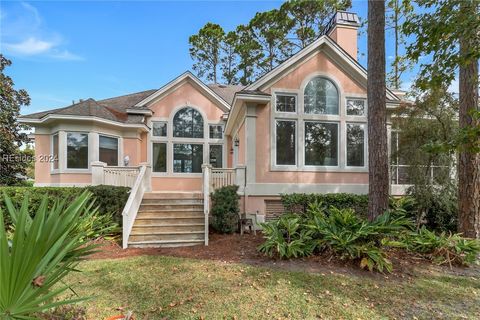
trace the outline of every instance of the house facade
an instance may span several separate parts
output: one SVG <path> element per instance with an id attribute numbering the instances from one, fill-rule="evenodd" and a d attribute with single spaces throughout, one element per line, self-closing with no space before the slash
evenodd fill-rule
<path id="1" fill-rule="evenodd" d="M 357 61 L 357 39 L 358 17 L 353 13 L 338 12 L 332 19 L 327 33 L 280 65 L 248 86 L 207 85 L 189 72 L 184 73 L 161 88 L 103 100 L 88 99 L 63 108 L 23 116 L 20 121 L 35 128 L 35 149 L 37 161 L 35 165 L 35 185 L 40 186 L 78 186 L 94 184 L 123 184 L 131 186 L 141 197 L 132 193 L 130 201 L 131 223 L 129 234 L 134 230 L 138 211 L 145 199 L 182 198 L 173 196 L 188 193 L 194 194 L 189 199 L 201 199 L 208 219 L 208 192 L 220 186 L 231 184 L 239 185 L 242 212 L 257 214 L 261 219 L 275 213 L 281 193 L 368 193 L 367 96 L 367 72 Z M 393 110 L 400 105 L 403 93 L 387 89 L 387 110 Z M 405 188 L 401 185 L 392 185 L 392 194 L 401 194 Z M 52 161 L 43 161 L 45 155 L 51 155 Z M 140 168 L 145 168 L 140 182 Z M 207 242 L 208 234 L 203 230 Z"/>

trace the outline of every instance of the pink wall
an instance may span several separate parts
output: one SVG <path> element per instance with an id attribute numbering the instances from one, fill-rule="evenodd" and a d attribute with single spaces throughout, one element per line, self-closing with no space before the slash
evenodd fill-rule
<path id="1" fill-rule="evenodd" d="M 202 191 L 202 177 L 184 177 L 186 178 L 180 177 L 152 177 L 152 191 L 186 191 L 184 192 L 191 191 Z"/>
<path id="2" fill-rule="evenodd" d="M 135 166 L 139 165 L 140 162 L 142 162 L 141 157 L 141 145 L 142 143 L 140 139 L 136 138 L 124 138 L 123 140 L 124 156 L 128 156 L 130 160 L 129 166 Z M 118 159 L 122 161 L 124 160 L 122 159 Z M 146 148 L 145 151 L 146 153 Z"/>
<path id="3" fill-rule="evenodd" d="M 357 61 L 357 33 L 358 35 L 357 29 L 353 28 L 349 28 L 338 26 L 328 35 L 339 45 L 350 55 Z"/>
<path id="4" fill-rule="evenodd" d="M 173 110 L 178 107 L 185 106 L 189 106 L 196 107 L 205 113 L 209 121 L 219 121 L 224 113 L 218 106 L 204 95 L 189 82 L 185 82 L 158 101 L 152 104 L 150 108 L 154 113 L 153 117 L 162 117 L 169 118 Z"/>
<path id="5" fill-rule="evenodd" d="M 50 179 L 51 163 L 47 162 L 41 162 L 40 160 L 43 156 L 51 154 L 50 147 L 50 135 L 45 135 L 35 134 L 35 156 L 36 160 L 35 165 L 35 183 L 50 183 Z"/>
<path id="6" fill-rule="evenodd" d="M 256 183 L 330 183 L 353 184 L 363 184 L 368 183 L 368 173 L 332 172 L 310 171 L 271 171 L 270 167 L 271 149 L 270 141 L 271 127 L 271 107 L 269 102 L 267 105 L 257 107 L 256 138 Z M 282 78 L 272 85 L 270 89 L 300 89 L 303 81 L 313 73 L 318 72 L 329 74 L 338 81 L 343 92 L 350 93 L 366 94 L 365 89 L 361 87 L 341 70 L 322 53 L 318 54 Z"/>

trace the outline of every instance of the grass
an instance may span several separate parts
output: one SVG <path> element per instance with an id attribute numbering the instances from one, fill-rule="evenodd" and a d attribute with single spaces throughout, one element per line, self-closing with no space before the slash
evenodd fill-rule
<path id="1" fill-rule="evenodd" d="M 441 273 L 423 273 L 408 279 L 374 276 L 368 273 L 350 274 L 331 273 L 319 274 L 283 271 L 240 264 L 229 264 L 220 262 L 158 256 L 140 256 L 131 258 L 110 260 L 94 260 L 83 262 L 79 268 L 84 272 L 71 274 L 66 280 L 77 293 L 84 296 L 95 295 L 93 299 L 83 303 L 87 307 L 89 319 L 100 319 L 121 313 L 117 308 L 133 311 L 137 319 L 362 319 L 408 318 L 429 319 L 435 318 L 466 319 L 477 318 L 480 313 L 480 282 L 478 276 L 457 276 Z"/>

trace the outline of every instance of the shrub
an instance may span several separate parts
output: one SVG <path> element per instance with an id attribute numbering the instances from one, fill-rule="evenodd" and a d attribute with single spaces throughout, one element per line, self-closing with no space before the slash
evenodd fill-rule
<path id="1" fill-rule="evenodd" d="M 95 200 L 95 205 L 99 207 L 99 215 L 104 215 L 112 217 L 114 221 L 120 224 L 122 220 L 121 214 L 129 195 L 129 188 L 125 187 L 103 186 L 90 186 L 85 188 L 71 187 L 0 187 L 0 194 L 4 193 L 15 203 L 22 203 L 27 195 L 29 199 L 29 207 L 28 212 L 33 215 L 38 209 L 42 200 L 45 195 L 52 199 L 61 199 L 66 201 L 67 203 L 72 201 L 79 196 L 86 190 L 92 193 Z M 0 198 L 0 209 L 5 210 L 5 202 Z M 11 222 L 7 216 L 5 225 L 10 225 Z M 48 204 L 49 209 L 54 205 L 53 201 Z"/>
<path id="2" fill-rule="evenodd" d="M 211 194 L 212 206 L 211 212 L 212 214 L 212 225 L 215 230 L 222 233 L 234 233 L 238 229 L 239 215 L 240 210 L 239 205 L 238 186 L 226 186 L 216 190 Z"/>
<path id="3" fill-rule="evenodd" d="M 354 211 L 350 209 L 339 209 L 331 207 L 328 213 L 319 212 L 309 223 L 308 228 L 314 232 L 314 238 L 318 240 L 318 247 L 323 250 L 328 250 L 343 259 L 354 260 L 360 260 L 361 269 L 367 267 L 370 271 L 376 269 L 382 272 L 384 269 L 390 273 L 392 269 L 392 265 L 385 255 L 383 248 L 383 239 L 393 237 L 402 232 L 411 226 L 410 221 L 402 216 L 396 216 L 392 213 L 388 212 L 377 217 L 372 223 L 356 215 Z"/>
<path id="4" fill-rule="evenodd" d="M 468 265 L 474 263 L 480 253 L 480 240 L 463 238 L 460 234 L 448 234 L 444 232 L 438 234 L 423 227 L 417 232 L 410 233 L 404 237 L 402 242 L 405 248 L 409 251 L 422 254 L 439 264 L 447 264 L 451 267 L 453 264 L 462 265 Z"/>
<path id="5" fill-rule="evenodd" d="M 300 213 L 306 213 L 310 203 L 322 203 L 324 206 L 329 207 L 333 206 L 339 209 L 352 209 L 361 216 L 366 216 L 368 208 L 368 196 L 366 195 L 349 194 L 345 193 L 317 194 L 300 194 L 281 194 L 281 200 L 287 212 Z"/>
<path id="6" fill-rule="evenodd" d="M 43 198 L 35 214 L 29 213 L 28 208 L 29 199 L 27 195 L 20 209 L 15 208 L 9 198 L 5 197 L 8 212 L 14 224 L 14 231 L 12 240 L 8 241 L 3 216 L 3 212 L 0 208 L 0 259 L 1 263 L 0 278 L 0 319 L 31 319 L 35 313 L 42 312 L 55 307 L 83 300 L 79 298 L 67 300 L 53 301 L 55 297 L 62 295 L 69 287 L 61 282 L 70 271 L 75 270 L 78 263 L 83 257 L 91 253 L 93 246 L 86 243 L 85 235 L 79 225 L 83 216 L 91 216 L 91 195 L 85 192 L 66 206 L 64 201 L 60 202 L 56 201 L 49 210 L 47 196 Z"/>
<path id="7" fill-rule="evenodd" d="M 308 256 L 312 254 L 315 248 L 315 243 L 311 236 L 312 232 L 306 229 L 298 215 L 284 215 L 277 220 L 270 223 L 266 223 L 262 225 L 264 234 L 266 241 L 258 248 L 260 252 L 264 253 L 271 257 L 277 254 L 281 258 L 290 258 L 295 257 Z"/>
<path id="8" fill-rule="evenodd" d="M 277 255 L 282 258 L 287 258 L 312 255 L 315 250 L 322 251 L 328 251 L 341 259 L 358 260 L 362 268 L 375 269 L 381 271 L 385 270 L 389 272 L 392 270 L 392 264 L 387 258 L 383 249 L 384 245 L 384 239 L 392 238 L 403 232 L 408 231 L 412 226 L 411 221 L 397 212 L 387 212 L 371 222 L 358 216 L 352 209 L 338 209 L 334 207 L 326 208 L 322 203 L 314 202 L 309 204 L 305 214 L 301 215 L 291 214 L 284 215 L 275 221 L 263 224 L 263 231 L 266 241 L 257 249 L 270 256 Z"/>

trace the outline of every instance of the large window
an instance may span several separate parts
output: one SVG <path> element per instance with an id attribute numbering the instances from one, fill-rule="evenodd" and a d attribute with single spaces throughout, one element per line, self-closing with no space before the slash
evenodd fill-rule
<path id="1" fill-rule="evenodd" d="M 296 165 L 296 121 L 278 120 L 276 122 L 276 165 Z"/>
<path id="2" fill-rule="evenodd" d="M 109 166 L 118 166 L 118 138 L 109 137 L 100 135 L 99 138 L 99 161 L 106 163 Z"/>
<path id="3" fill-rule="evenodd" d="M 186 107 L 178 111 L 175 115 L 173 119 L 173 137 L 190 138 L 204 138 L 204 126 L 203 119 L 200 113 L 196 110 L 190 107 Z"/>
<path id="4" fill-rule="evenodd" d="M 173 144 L 173 171 L 180 173 L 202 173 L 203 155 L 203 145 L 199 144 Z"/>
<path id="5" fill-rule="evenodd" d="M 365 124 L 353 124 L 347 123 L 347 143 L 346 148 L 347 162 L 347 166 L 356 167 L 365 167 Z"/>
<path id="6" fill-rule="evenodd" d="M 153 172 L 166 172 L 167 170 L 167 144 L 165 143 L 153 143 Z"/>
<path id="7" fill-rule="evenodd" d="M 59 169 L 59 136 L 60 135 L 56 134 L 52 137 L 52 145 L 53 153 L 52 151 L 53 159 L 53 169 L 55 170 Z"/>
<path id="8" fill-rule="evenodd" d="M 223 145 L 210 145 L 209 161 L 213 168 L 222 168 L 223 166 Z"/>
<path id="9" fill-rule="evenodd" d="M 338 166 L 338 124 L 334 123 L 310 122 L 305 122 L 305 165 L 310 166 Z"/>
<path id="10" fill-rule="evenodd" d="M 67 133 L 67 169 L 88 169 L 88 133 L 71 133 Z"/>
<path id="11" fill-rule="evenodd" d="M 325 78 L 321 77 L 317 77 L 310 80 L 310 81 L 305 88 L 304 95 L 304 107 L 305 113 L 310 114 L 318 114 L 339 115 L 339 96 L 338 91 L 336 87 L 333 82 Z"/>

